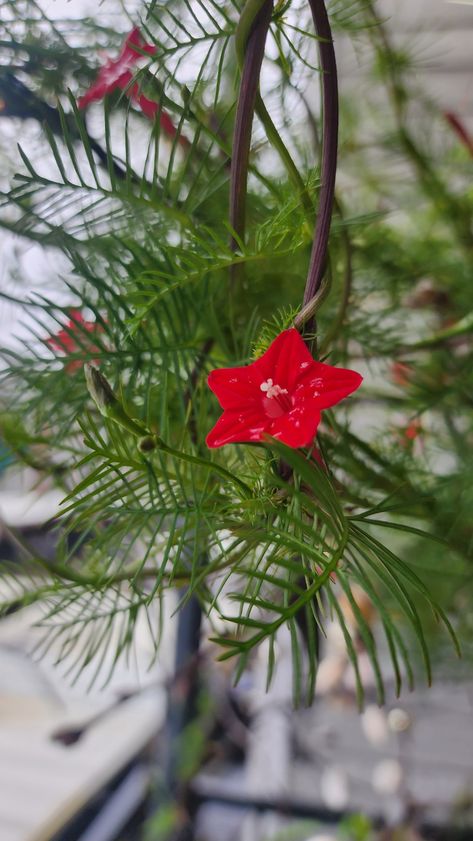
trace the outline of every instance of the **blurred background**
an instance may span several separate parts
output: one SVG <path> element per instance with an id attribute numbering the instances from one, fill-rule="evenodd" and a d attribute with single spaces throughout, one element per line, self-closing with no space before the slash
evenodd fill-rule
<path id="1" fill-rule="evenodd" d="M 121 641 L 112 635 L 99 662 L 77 669 L 80 636 L 66 645 L 62 636 L 42 635 L 43 606 L 19 603 L 11 575 L 1 579 L 2 601 L 8 604 L 0 620 L 0 838 L 5 841 L 152 841 L 169 838 L 202 841 L 404 841 L 473 839 L 473 680 L 470 658 L 472 614 L 468 588 L 472 568 L 451 557 L 447 579 L 433 575 L 434 586 L 452 596 L 453 613 L 463 641 L 464 659 L 458 663 L 440 641 L 435 645 L 435 683 L 396 698 L 394 675 L 388 678 L 385 705 L 378 706 L 371 667 L 361 640 L 355 637 L 366 695 L 362 713 L 358 708 L 355 678 L 339 625 L 329 621 L 322 647 L 315 704 L 308 709 L 293 710 L 290 635 L 278 637 L 278 663 L 272 687 L 267 692 L 264 657 L 255 656 L 235 688 L 229 666 L 215 662 L 215 651 L 189 605 L 179 626 L 174 613 L 178 596 L 168 595 L 155 614 L 136 619 L 132 648 L 116 657 Z M 451 183 L 471 193 L 473 146 L 473 3 L 436 0 L 384 0 L 376 4 L 376 16 L 383 25 L 386 63 L 398 62 L 387 86 L 382 60 L 365 28 L 357 28 L 356 2 L 336 0 L 328 6 L 333 18 L 342 102 L 340 170 L 337 183 L 347 206 L 390 214 L 390 240 L 366 242 L 366 278 L 379 265 L 388 275 L 398 257 L 402 273 L 422 264 L 409 291 L 411 330 L 447 327 L 451 291 L 437 282 L 436 264 L 448 265 L 449 255 L 434 253 L 431 241 L 422 254 L 422 231 L 436 224 L 431 214 L 416 219 L 417 190 L 410 160 L 393 135 L 391 114 L 402 107 L 405 122 L 432 164 L 446 170 Z M 98 65 L 118 48 L 141 14 L 141 2 L 38 0 L 2 1 L 0 30 L 0 151 L 2 196 L 22 166 L 17 142 L 44 173 L 53 167 L 40 119 L 30 111 L 69 85 L 77 98 L 90 85 Z M 34 327 L 35 312 L 17 305 L 17 296 L 50 295 L 67 306 L 74 278 L 67 258 L 45 239 L 36 242 L 16 229 L 4 201 L 1 227 L 0 318 L 2 344 L 17 354 Z M 40 443 L 36 463 L 25 464 L 9 446 L 6 428 L 0 444 L 0 540 L 2 559 L 14 566 L 30 549 L 54 560 L 57 535 L 49 526 L 65 493 L 42 469 Z M 403 434 L 397 444 L 435 462 L 437 474 L 449 476 L 459 457 L 434 440 L 436 416 L 427 412 L 418 424 L 402 407 L 397 411 Z M 393 400 L 410 379 L 409 365 L 390 368 L 374 359 L 364 373 L 372 389 L 386 387 Z M 385 424 L 386 410 L 363 405 L 354 414 L 354 427 L 370 441 Z M 135 122 L 132 154 L 138 167 L 146 155 L 148 127 L 139 115 L 129 114 Z M 467 471 L 459 528 L 471 528 L 472 490 Z M 362 593 L 358 604 L 383 651 L 378 617 Z M 95 138 L 101 135 L 101 103 L 91 108 L 87 129 Z M 294 122 L 301 136 L 311 131 L 299 100 L 294 99 Z M 462 299 L 471 301 L 471 269 L 462 276 L 462 296 L 455 315 L 462 315 Z M 401 254 L 399 237 L 418 223 L 418 238 Z M 318 86 L 313 83 L 304 93 L 315 113 L 320 110 Z M 14 85 L 14 79 L 27 84 L 39 97 L 32 105 Z M 409 100 L 404 102 L 399 77 L 409 66 Z M 164 613 L 163 636 L 158 657 L 153 651 Z M 194 641 L 203 634 L 189 661 L 189 634 Z M 264 79 L 271 95 L 271 66 Z M 350 604 L 341 605 L 350 624 Z M 278 114 L 277 92 L 272 102 Z"/>

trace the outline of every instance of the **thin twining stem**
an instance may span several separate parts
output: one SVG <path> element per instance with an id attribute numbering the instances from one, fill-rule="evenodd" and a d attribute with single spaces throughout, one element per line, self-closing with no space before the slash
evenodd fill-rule
<path id="1" fill-rule="evenodd" d="M 319 291 L 325 271 L 330 228 L 333 209 L 338 147 L 338 123 L 339 119 L 337 69 L 330 24 L 323 0 L 309 0 L 318 40 L 320 67 L 322 75 L 322 97 L 323 119 L 321 175 L 321 185 L 317 220 L 302 307 L 307 308 Z M 310 331 L 313 317 L 309 317 L 306 326 Z"/>
<path id="2" fill-rule="evenodd" d="M 243 11 L 241 18 L 245 27 L 246 43 L 233 138 L 233 147 L 231 165 L 230 208 L 230 224 L 236 236 L 232 237 L 231 246 L 234 251 L 238 248 L 238 238 L 244 237 L 248 169 L 252 126 L 266 39 L 273 9 L 273 0 L 250 0 Z"/>
<path id="3" fill-rule="evenodd" d="M 308 220 L 312 218 L 314 207 L 306 186 L 291 156 L 269 114 L 260 95 L 257 85 L 253 109 L 258 116 L 265 130 L 268 141 L 278 153 L 289 177 L 300 195 L 302 205 Z M 254 36 L 254 31 L 258 16 L 265 6 L 266 0 L 247 0 L 241 14 L 238 26 L 235 35 L 235 47 L 240 68 L 242 72 L 242 76 L 249 59 L 248 50 L 250 36 Z M 259 81 L 259 68 L 257 81 Z"/>
<path id="4" fill-rule="evenodd" d="M 353 278 L 353 245 L 349 234 L 344 222 L 344 212 L 342 204 L 335 191 L 333 207 L 342 223 L 340 231 L 341 238 L 345 253 L 345 269 L 342 284 L 341 296 L 337 314 L 318 349 L 318 353 L 321 358 L 337 337 L 344 324 L 350 300 Z M 315 315 L 330 291 L 331 286 L 330 279 L 330 264 L 318 291 L 309 304 L 301 309 L 294 319 L 293 325 L 297 329 L 302 330 L 306 322 Z M 297 91 L 305 107 L 309 124 L 313 135 L 314 147 L 320 154 L 321 145 L 319 137 L 317 121 L 303 92 Z"/>

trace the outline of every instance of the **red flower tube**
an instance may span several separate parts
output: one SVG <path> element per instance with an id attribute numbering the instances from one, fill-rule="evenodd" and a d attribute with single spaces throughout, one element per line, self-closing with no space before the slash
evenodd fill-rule
<path id="1" fill-rule="evenodd" d="M 259 359 L 247 366 L 213 370 L 208 377 L 208 385 L 217 397 L 224 412 L 206 438 L 207 445 L 211 448 L 220 447 L 230 443 L 264 441 L 266 436 L 271 436 L 294 448 L 309 446 L 314 439 L 321 417 L 321 411 L 336 404 L 357 389 L 362 381 L 361 375 L 354 371 L 328 365 L 314 360 L 298 331 L 292 328 L 281 333 Z"/>

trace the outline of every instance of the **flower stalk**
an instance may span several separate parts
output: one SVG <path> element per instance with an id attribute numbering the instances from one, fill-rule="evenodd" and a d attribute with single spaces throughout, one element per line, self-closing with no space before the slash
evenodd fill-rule
<path id="1" fill-rule="evenodd" d="M 300 195 L 302 205 L 308 219 L 312 218 L 314 209 L 313 204 L 304 182 L 268 111 L 258 90 L 261 65 L 263 56 L 261 56 L 261 61 L 257 72 L 255 96 L 251 112 L 248 116 L 250 120 L 250 134 L 254 111 L 257 114 L 265 130 L 268 141 L 278 153 L 291 181 Z M 247 0 L 241 14 L 238 26 L 235 35 L 235 46 L 242 77 L 239 101 L 239 107 L 244 94 L 244 77 L 246 71 L 252 76 L 256 75 L 251 70 L 252 55 L 249 51 L 250 39 L 255 39 L 257 26 L 266 7 L 272 7 L 267 26 L 268 29 L 273 7 L 273 0 Z M 267 28 L 263 40 L 263 51 L 267 32 Z M 245 197 L 246 195 L 246 178 L 245 180 Z"/>
<path id="2" fill-rule="evenodd" d="M 234 130 L 231 166 L 230 209 L 230 224 L 236 235 L 232 237 L 231 246 L 234 251 L 238 248 L 238 239 L 243 237 L 245 228 L 245 220 L 247 185 L 252 126 L 266 39 L 273 9 L 273 0 L 251 0 L 245 7 L 241 15 L 239 28 L 242 27 L 245 47 L 239 95 Z"/>
<path id="3" fill-rule="evenodd" d="M 84 369 L 86 381 L 89 392 L 99 411 L 103 416 L 113 421 L 139 439 L 138 448 L 145 455 L 157 450 L 178 460 L 197 465 L 217 474 L 222 478 L 229 480 L 238 487 L 243 496 L 247 498 L 251 497 L 251 490 L 246 483 L 218 464 L 171 447 L 164 442 L 159 436 L 150 432 L 142 423 L 130 417 L 117 397 L 105 377 L 93 365 L 85 364 Z"/>
<path id="4" fill-rule="evenodd" d="M 334 202 L 338 147 L 338 127 L 339 119 L 337 70 L 332 35 L 324 0 L 309 0 L 315 27 L 319 40 L 318 44 L 321 74 L 323 121 L 321 173 L 321 186 L 318 212 L 313 244 L 303 302 L 303 308 L 307 308 L 308 317 L 304 325 L 309 332 L 313 331 L 315 324 L 314 316 L 311 312 L 309 304 L 317 295 L 321 286 L 326 266 L 328 242 Z"/>

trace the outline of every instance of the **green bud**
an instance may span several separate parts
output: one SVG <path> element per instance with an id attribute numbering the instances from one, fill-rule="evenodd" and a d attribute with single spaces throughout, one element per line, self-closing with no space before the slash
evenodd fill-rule
<path id="1" fill-rule="evenodd" d="M 105 415 L 108 413 L 108 409 L 119 402 L 110 385 L 106 379 L 95 366 L 87 363 L 84 366 L 85 377 L 89 393 L 96 404 L 100 412 Z"/>
<path id="2" fill-rule="evenodd" d="M 106 379 L 97 368 L 86 362 L 84 369 L 87 386 L 90 394 L 96 404 L 99 411 L 102 415 L 112 420 L 136 436 L 142 438 L 147 435 L 148 431 L 144 425 L 130 417 L 117 397 Z"/>

